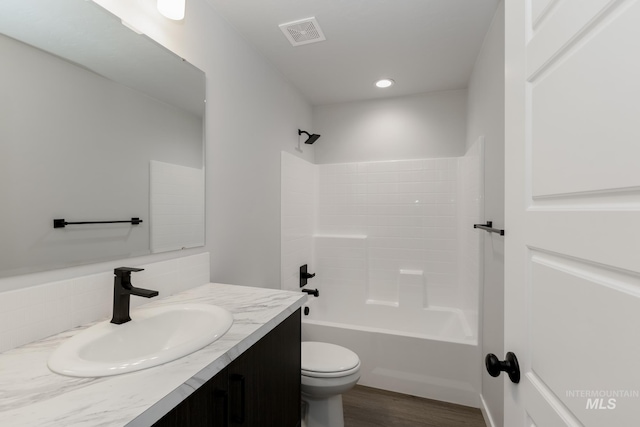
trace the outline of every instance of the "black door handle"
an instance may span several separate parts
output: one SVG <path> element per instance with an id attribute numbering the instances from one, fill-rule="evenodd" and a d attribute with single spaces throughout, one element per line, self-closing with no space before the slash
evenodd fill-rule
<path id="1" fill-rule="evenodd" d="M 485 356 L 485 365 L 488 372 L 491 376 L 495 377 L 499 376 L 502 371 L 506 372 L 513 383 L 519 383 L 520 379 L 520 371 L 518 361 L 516 355 L 512 352 L 508 352 L 505 357 L 505 361 L 500 361 L 495 354 L 490 353 Z"/>

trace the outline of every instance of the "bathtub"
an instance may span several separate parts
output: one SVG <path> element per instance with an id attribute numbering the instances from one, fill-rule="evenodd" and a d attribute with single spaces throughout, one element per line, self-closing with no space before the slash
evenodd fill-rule
<path id="1" fill-rule="evenodd" d="M 468 324 L 465 314 L 460 310 L 450 308 L 430 307 L 425 309 L 406 311 L 392 305 L 361 303 L 359 307 L 347 306 L 334 298 L 333 304 L 322 292 L 320 298 L 311 297 L 308 304 L 309 314 L 303 315 L 302 340 L 329 342 L 349 348 L 358 354 L 361 360 L 361 377 L 358 384 L 411 395 L 479 408 L 480 378 L 482 359 L 475 334 Z"/>

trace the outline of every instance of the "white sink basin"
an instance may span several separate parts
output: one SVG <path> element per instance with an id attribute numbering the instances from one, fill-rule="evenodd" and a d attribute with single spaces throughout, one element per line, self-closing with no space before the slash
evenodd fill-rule
<path id="1" fill-rule="evenodd" d="M 231 313 L 220 307 L 202 304 L 179 304 L 168 306 L 134 310 L 131 314 L 132 321 L 119 325 L 113 324 L 108 321 L 97 324 L 72 337 L 57 348 L 49 358 L 48 365 L 52 371 L 64 375 L 78 377 L 99 377 L 116 375 L 145 369 L 175 360 L 194 352 L 213 342 L 225 334 L 233 323 L 233 317 Z"/>

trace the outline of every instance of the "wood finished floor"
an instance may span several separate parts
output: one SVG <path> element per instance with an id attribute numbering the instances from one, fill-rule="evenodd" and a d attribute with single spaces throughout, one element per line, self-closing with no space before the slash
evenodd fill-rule
<path id="1" fill-rule="evenodd" d="M 479 409 L 432 400 L 361 386 L 357 386 L 343 395 L 345 427 L 457 427 L 461 426 L 478 427 L 487 427 Z"/>

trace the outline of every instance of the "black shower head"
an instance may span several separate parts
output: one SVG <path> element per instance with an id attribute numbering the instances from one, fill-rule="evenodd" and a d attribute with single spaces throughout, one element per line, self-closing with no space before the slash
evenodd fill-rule
<path id="1" fill-rule="evenodd" d="M 298 132 L 299 136 L 300 135 L 303 133 L 307 135 L 308 135 L 308 139 L 304 142 L 307 144 L 313 144 L 316 140 L 320 138 L 321 135 L 315 134 L 311 134 L 305 131 L 303 131 L 299 129 Z"/>

